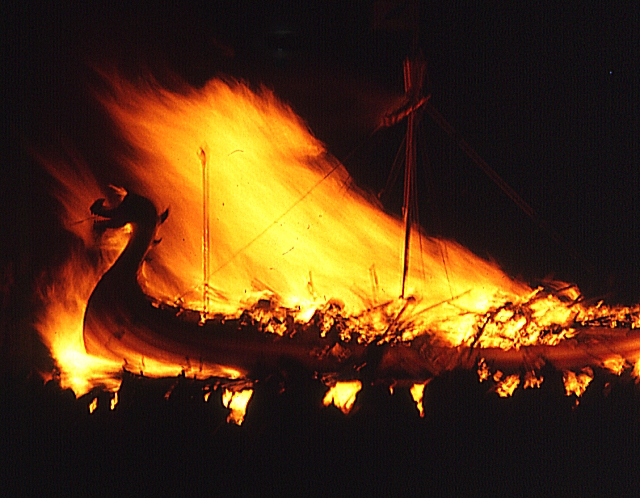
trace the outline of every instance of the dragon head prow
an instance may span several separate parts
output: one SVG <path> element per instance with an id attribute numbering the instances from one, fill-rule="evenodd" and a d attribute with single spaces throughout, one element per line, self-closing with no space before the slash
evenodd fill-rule
<path id="1" fill-rule="evenodd" d="M 96 222 L 96 228 L 101 229 L 120 228 L 129 223 L 145 226 L 155 226 L 165 221 L 168 216 L 168 209 L 161 214 L 159 214 L 153 202 L 144 196 L 130 192 L 123 188 L 110 185 L 110 187 L 114 192 L 116 198 L 115 202 L 110 203 L 104 198 L 97 199 L 90 207 L 91 213 L 99 218 Z"/>

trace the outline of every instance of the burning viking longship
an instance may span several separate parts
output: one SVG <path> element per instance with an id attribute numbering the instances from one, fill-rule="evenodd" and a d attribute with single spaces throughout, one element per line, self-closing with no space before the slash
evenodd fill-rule
<path id="1" fill-rule="evenodd" d="M 500 394 L 511 394 L 524 375 L 524 387 L 536 387 L 542 380 L 536 372 L 545 362 L 565 371 L 568 394 L 582 388 L 569 386 L 573 378 L 588 383 L 594 372 L 582 368 L 603 367 L 618 374 L 639 361 L 638 309 L 586 306 L 575 287 L 558 284 L 536 289 L 506 277 L 499 269 L 452 242 L 446 242 L 446 276 L 442 267 L 443 241 L 427 237 L 405 220 L 404 232 L 399 221 L 381 212 L 374 201 L 354 187 L 340 163 L 331 158 L 291 112 L 266 91 L 258 96 L 242 84 L 213 81 L 202 90 L 176 94 L 157 87 L 142 89 L 121 81 L 113 84 L 117 99 L 101 98 L 138 152 L 136 160 L 125 159 L 135 187 L 108 206 L 102 198 L 90 207 L 99 233 L 121 235 L 113 244 L 122 253 L 92 288 L 83 317 L 82 343 L 91 357 L 108 362 L 106 377 L 117 376 L 118 367 L 155 376 L 180 371 L 195 375 L 234 379 L 245 385 L 292 362 L 327 380 L 420 384 L 446 370 L 477 367 L 482 381 L 493 374 Z M 72 189 L 78 188 L 64 172 L 51 170 Z M 66 350 L 48 339 L 61 363 Z M 419 242 L 410 258 L 407 249 L 409 235 Z M 427 102 L 423 97 L 407 107 L 407 115 Z M 155 204 L 169 204 L 171 216 L 160 214 Z M 397 263 L 403 259 L 405 266 L 401 289 Z M 70 199 L 65 200 L 70 216 L 78 216 Z M 404 256 L 397 252 L 405 239 Z"/>
<path id="2" fill-rule="evenodd" d="M 355 8 L 339 2 L 303 4 L 310 21 L 291 33 L 297 58 L 267 62 L 246 34 L 266 23 L 264 10 L 282 10 L 282 2 L 259 9 L 245 2 L 159 7 L 149 4 L 112 9 L 19 9 L 30 21 L 26 30 L 10 15 L 16 42 L 7 62 L 16 72 L 15 135 L 5 177 L 5 238 L 11 265 L 0 269 L 3 331 L 1 347 L 17 376 L 4 377 L 0 431 L 7 479 L 29 495 L 76 494 L 77 488 L 101 494 L 262 495 L 276 489 L 281 494 L 365 495 L 370 494 L 461 496 L 582 496 L 629 493 L 638 488 L 638 402 L 640 371 L 640 306 L 610 305 L 567 282 L 534 279 L 550 271 L 586 279 L 578 264 L 564 266 L 565 259 L 474 166 L 497 176 L 475 158 L 465 159 L 455 147 L 472 152 L 435 109 L 462 126 L 522 193 L 603 269 L 619 268 L 633 252 L 637 226 L 610 222 L 612 213 L 629 222 L 634 201 L 629 136 L 620 131 L 632 119 L 628 66 L 606 39 L 620 40 L 620 9 L 532 8 L 439 8 L 419 18 L 437 44 L 422 43 L 438 71 L 432 97 L 420 90 L 420 65 L 405 64 L 406 91 L 401 90 L 401 47 L 408 36 L 370 32 L 365 18 L 345 14 L 413 2 L 374 2 Z M 365 177 L 366 189 L 381 188 L 387 175 L 401 179 L 405 160 L 404 212 L 401 181 L 383 197 L 362 189 L 346 170 Z M 443 189 L 429 198 L 411 198 L 412 189 L 425 178 Z M 237 53 L 211 59 L 211 42 L 221 39 Z M 213 75 L 220 71 L 267 83 L 276 90 Z M 605 77 L 593 49 L 607 48 Z M 468 239 L 475 250 L 437 233 Z M 315 126 L 339 156 L 312 134 Z M 429 144 L 434 144 L 433 158 L 419 156 Z M 519 266 L 531 280 L 513 277 Z M 615 191 L 621 202 L 603 204 Z M 412 218 L 413 207 L 428 224 Z"/>
<path id="3" fill-rule="evenodd" d="M 249 376 L 278 367 L 280 361 L 295 361 L 313 373 L 354 375 L 365 366 L 375 377 L 416 382 L 454 367 L 469 367 L 489 361 L 495 367 L 513 371 L 527 363 L 538 366 L 548 362 L 557 368 L 568 370 L 588 366 L 594 362 L 620 373 L 627 362 L 635 363 L 640 357 L 640 331 L 626 328 L 596 327 L 576 321 L 570 339 L 554 326 L 547 334 L 557 339 L 545 345 L 533 345 L 505 350 L 498 347 L 474 347 L 484 330 L 479 330 L 472 344 L 449 348 L 429 343 L 429 333 L 419 335 L 405 344 L 402 340 L 402 331 L 389 331 L 367 345 L 356 336 L 348 339 L 339 336 L 340 327 L 330 327 L 329 332 L 314 320 L 304 325 L 290 323 L 284 335 L 263 332 L 257 320 L 210 320 L 200 323 L 179 317 L 185 310 L 176 307 L 153 305 L 151 298 L 140 289 L 137 279 L 142 262 L 150 247 L 154 244 L 157 226 L 166 219 L 166 213 L 158 214 L 152 202 L 138 194 L 126 193 L 121 203 L 110 210 L 104 206 L 104 199 L 97 200 L 91 207 L 92 213 L 102 219 L 97 226 L 103 229 L 130 226 L 131 237 L 120 257 L 102 277 L 90 297 L 84 317 L 84 342 L 88 353 L 125 358 L 129 351 L 143 351 L 166 361 L 191 361 L 197 364 L 227 365 Z M 509 303 L 487 314 L 483 327 L 489 327 L 512 320 L 533 320 L 536 298 L 518 305 Z M 561 300 L 556 304 L 571 307 L 571 303 Z M 553 294 L 540 293 L 542 300 Z"/>
<path id="4" fill-rule="evenodd" d="M 357 386 L 369 382 L 423 386 L 430 377 L 455 368 L 478 368 L 482 380 L 493 377 L 499 394 L 510 395 L 523 379 L 524 388 L 540 385 L 539 367 L 547 363 L 565 371 L 567 392 L 578 393 L 594 374 L 588 368 L 601 367 L 619 374 L 637 365 L 640 358 L 639 309 L 588 305 L 574 286 L 557 283 L 535 289 L 504 274 L 495 264 L 485 261 L 458 244 L 426 236 L 417 226 L 384 213 L 374 198 L 356 187 L 342 165 L 311 135 L 303 122 L 268 90 L 252 91 L 243 83 L 213 80 L 201 89 L 167 90 L 154 83 L 136 84 L 110 76 L 111 91 L 96 93 L 129 146 L 119 159 L 118 177 L 128 190 L 109 203 L 95 200 L 112 195 L 86 164 L 45 163 L 62 185 L 58 196 L 66 211 L 66 224 L 85 243 L 60 270 L 56 285 L 45 294 L 48 305 L 37 326 L 61 369 L 63 383 L 81 394 L 98 385 L 117 391 L 122 369 L 151 376 L 189 375 L 229 380 L 242 388 L 293 362 L 332 385 L 340 381 Z M 405 106 L 384 119 L 392 121 L 426 105 L 426 99 L 410 94 Z M 81 223 L 90 205 L 94 224 Z"/>

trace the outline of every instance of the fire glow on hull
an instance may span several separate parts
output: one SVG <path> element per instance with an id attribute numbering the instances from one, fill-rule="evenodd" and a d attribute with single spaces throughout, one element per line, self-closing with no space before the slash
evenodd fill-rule
<path id="1" fill-rule="evenodd" d="M 428 358 L 407 347 L 415 338 L 436 349 L 477 348 L 468 361 L 486 357 L 499 363 L 500 350 L 513 350 L 509 362 L 516 364 L 519 347 L 551 347 L 576 334 L 576 315 L 587 320 L 607 313 L 581 307 L 576 289 L 547 293 L 510 279 L 496 266 L 480 258 L 454 242 L 438 240 L 414 233 L 407 287 L 411 300 L 399 299 L 401 288 L 403 226 L 399 220 L 384 213 L 376 203 L 353 185 L 346 171 L 309 132 L 303 122 L 268 90 L 255 93 L 242 83 L 213 80 L 203 88 L 171 92 L 151 83 L 137 86 L 117 78 L 110 78 L 111 91 L 97 96 L 130 146 L 119 161 L 129 188 L 145 194 L 157 207 L 169 209 L 169 218 L 157 233 L 160 240 L 141 267 L 137 283 L 159 305 L 206 311 L 208 317 L 238 318 L 248 310 L 266 333 L 286 335 L 289 322 L 305 323 L 322 309 L 321 331 L 338 330 L 342 340 L 363 344 L 397 341 L 404 343 L 388 356 L 407 354 L 398 364 L 415 359 L 417 365 L 428 363 L 432 372 L 452 367 L 445 360 Z M 104 194 L 89 166 L 48 161 L 46 165 L 62 186 L 58 195 L 66 210 L 66 221 L 85 242 L 59 271 L 58 285 L 41 291 L 49 303 L 37 326 L 63 372 L 63 383 L 82 394 L 98 383 L 115 389 L 121 367 L 155 376 L 185 373 L 203 376 L 242 377 L 243 371 L 216 363 L 194 365 L 177 353 L 133 346 L 125 348 L 93 347 L 91 356 L 84 349 L 82 325 L 86 304 L 96 283 L 128 242 L 130 227 L 102 237 L 102 248 L 97 248 L 86 224 L 73 223 L 87 217 L 87 207 Z M 626 348 L 623 363 L 634 364 L 640 355 L 640 348 Z M 86 255 L 90 252 L 103 254 L 99 264 Z M 637 320 L 637 310 L 616 310 Z M 265 308 L 255 307 L 262 300 L 271 303 Z M 504 383 L 502 392 L 514 392 Z"/>

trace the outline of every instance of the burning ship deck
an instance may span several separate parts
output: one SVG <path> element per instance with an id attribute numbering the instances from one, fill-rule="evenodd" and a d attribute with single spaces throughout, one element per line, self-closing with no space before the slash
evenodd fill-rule
<path id="1" fill-rule="evenodd" d="M 589 366 L 602 366 L 617 374 L 636 364 L 640 357 L 640 330 L 634 330 L 635 316 L 632 310 L 616 310 L 615 314 L 628 321 L 627 328 L 590 327 L 586 321 L 580 325 L 575 319 L 546 326 L 536 323 L 536 306 L 553 297 L 552 306 L 562 311 L 562 316 L 580 314 L 572 309 L 574 303 L 563 303 L 562 292 L 543 294 L 535 291 L 528 300 L 517 304 L 507 303 L 484 314 L 483 324 L 476 326 L 475 338 L 456 347 L 442 343 L 438 334 L 424 330 L 410 340 L 405 339 L 402 325 L 395 330 L 389 324 L 384 332 L 368 339 L 356 329 L 352 338 L 339 309 L 329 319 L 330 326 L 321 326 L 326 317 L 318 311 L 308 323 L 296 323 L 292 314 L 279 319 L 255 317 L 256 311 L 268 316 L 272 310 L 268 301 L 241 320 L 207 320 L 196 323 L 180 317 L 184 309 L 160 305 L 155 307 L 139 286 L 138 277 L 159 225 L 167 216 L 158 214 L 152 202 L 143 196 L 127 193 L 115 208 L 106 208 L 103 200 L 96 201 L 90 210 L 101 219 L 99 227 L 114 228 L 129 226 L 130 238 L 122 254 L 101 278 L 90 296 L 84 316 L 83 339 L 88 353 L 117 362 L 124 361 L 125 369 L 139 354 L 158 362 L 190 365 L 189 370 L 206 377 L 207 372 L 251 382 L 276 373 L 287 365 L 294 364 L 317 376 L 345 380 L 386 381 L 390 387 L 400 382 L 415 384 L 455 368 L 475 368 L 481 362 L 490 374 L 486 363 L 494 370 L 516 373 L 518 381 L 512 376 L 513 388 L 517 387 L 520 373 L 525 372 L 536 379 L 536 371 L 549 362 L 556 369 L 572 372 Z M 537 328 L 539 337 L 529 344 L 518 340 L 529 340 L 530 322 Z M 608 320 L 615 327 L 619 321 L 604 314 L 592 320 L 599 324 Z M 266 331 L 274 325 L 282 328 L 281 334 Z M 498 327 L 487 341 L 490 326 Z M 397 320 L 408 305 L 408 301 L 397 315 Z M 594 310 L 581 310 L 592 315 Z"/>

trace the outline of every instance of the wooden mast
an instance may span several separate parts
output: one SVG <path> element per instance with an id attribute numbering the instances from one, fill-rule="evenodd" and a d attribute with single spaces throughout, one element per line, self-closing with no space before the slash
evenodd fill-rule
<path id="1" fill-rule="evenodd" d="M 416 156 L 416 145 L 415 138 L 419 117 L 415 111 L 419 109 L 420 105 L 410 111 L 407 117 L 407 130 L 405 144 L 404 196 L 403 201 L 403 217 L 405 228 L 405 234 L 403 256 L 403 270 L 402 277 L 401 298 L 404 298 L 410 260 L 410 245 L 413 216 L 412 208 L 415 204 L 415 192 Z M 421 98 L 422 89 L 425 71 L 425 63 L 420 57 L 404 59 L 404 85 L 405 93 L 410 102 L 425 102 Z"/>
<path id="2" fill-rule="evenodd" d="M 202 325 L 206 321 L 208 313 L 209 289 L 209 281 L 210 251 L 209 247 L 210 239 L 210 224 L 209 201 L 209 174 L 206 154 L 203 148 L 200 148 L 198 153 L 202 168 L 203 204 L 203 231 L 202 244 L 203 276 L 203 308 L 200 321 Z"/>

